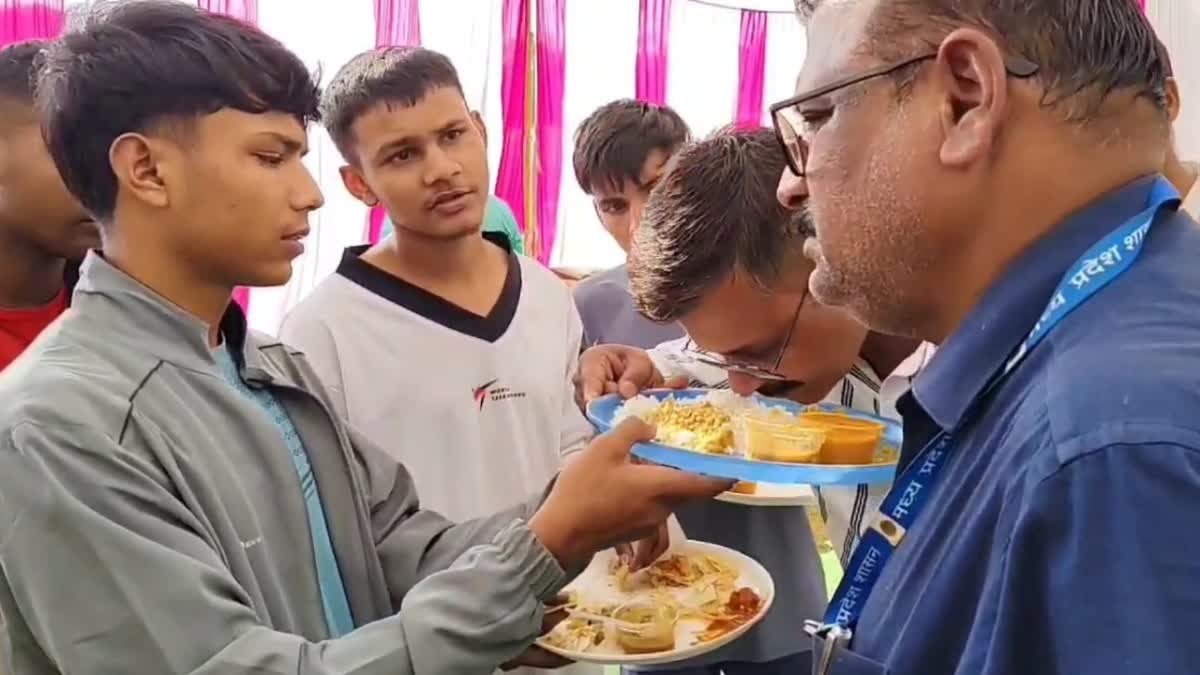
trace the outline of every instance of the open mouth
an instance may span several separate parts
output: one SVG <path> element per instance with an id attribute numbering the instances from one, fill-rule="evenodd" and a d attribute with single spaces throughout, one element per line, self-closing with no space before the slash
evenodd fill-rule
<path id="1" fill-rule="evenodd" d="M 442 193 L 436 196 L 430 203 L 430 209 L 435 209 L 446 206 L 455 204 L 471 193 L 471 190 L 455 190 Z"/>

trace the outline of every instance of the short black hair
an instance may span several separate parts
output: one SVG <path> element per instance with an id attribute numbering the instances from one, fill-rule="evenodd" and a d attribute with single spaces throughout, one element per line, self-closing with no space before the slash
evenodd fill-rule
<path id="1" fill-rule="evenodd" d="M 648 156 L 656 150 L 672 153 L 690 139 L 690 130 L 678 113 L 669 107 L 623 98 L 603 105 L 586 118 L 576 130 L 573 163 L 578 184 L 584 192 L 590 194 L 602 187 L 618 191 L 626 181 L 636 183 L 641 180 L 641 172 Z"/>
<path id="2" fill-rule="evenodd" d="M 321 103 L 322 118 L 331 137 L 346 161 L 354 163 L 352 126 L 356 120 L 376 104 L 383 103 L 408 107 L 416 104 L 434 89 L 450 87 L 462 94 L 462 88 L 458 74 L 452 62 L 444 54 L 421 47 L 404 46 L 377 48 L 358 54 L 340 69 L 326 88 Z"/>
<path id="3" fill-rule="evenodd" d="M 1156 47 L 1160 53 L 1160 57 L 1163 63 L 1165 74 L 1167 78 L 1174 78 L 1174 73 L 1173 66 L 1169 51 L 1169 50 L 1163 41 L 1156 37 Z"/>
<path id="4" fill-rule="evenodd" d="M 951 30 L 965 25 L 983 29 L 995 36 L 1003 48 L 1036 64 L 1045 93 L 1043 104 L 1049 108 L 1062 107 L 1067 121 L 1086 122 L 1098 114 L 1111 92 L 1128 91 L 1151 101 L 1165 112 L 1167 68 L 1153 28 L 1135 0 L 884 0 L 877 9 L 870 31 L 872 39 L 871 49 L 887 61 L 914 56 L 913 49 L 932 48 Z M 807 19 L 824 0 L 794 0 L 800 17 Z"/>
<path id="5" fill-rule="evenodd" d="M 273 38 L 241 21 L 207 12 L 177 0 L 132 0 L 99 6 L 83 17 L 80 23 L 48 46 L 37 92 L 47 146 L 66 185 L 88 211 L 103 222 L 112 218 L 118 185 L 109 160 L 110 145 L 124 133 L 148 131 L 166 124 L 185 124 L 227 108 L 254 114 L 273 112 L 289 114 L 305 125 L 318 118 L 319 89 L 313 76 L 298 57 Z"/>
<path id="6" fill-rule="evenodd" d="M 804 214 L 786 209 L 774 195 L 786 163 L 772 130 L 727 127 L 700 141 L 684 147 L 674 157 L 666 176 L 652 191 L 640 224 L 635 232 L 627 268 L 636 309 L 650 320 L 667 323 L 688 315 L 706 292 L 737 270 L 767 291 L 776 285 L 784 269 L 803 258 L 802 243 L 813 233 Z"/>
<path id="7" fill-rule="evenodd" d="M 37 73 L 46 45 L 46 41 L 32 40 L 13 44 L 0 48 L 0 96 L 11 100 L 31 103 L 33 102 Z"/>

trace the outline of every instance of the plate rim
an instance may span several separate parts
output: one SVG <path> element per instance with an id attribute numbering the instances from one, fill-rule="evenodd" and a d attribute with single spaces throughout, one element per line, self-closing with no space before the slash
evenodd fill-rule
<path id="1" fill-rule="evenodd" d="M 686 648 L 648 654 L 597 654 L 565 650 L 549 644 L 542 635 L 533 642 L 540 648 L 576 662 L 609 665 L 631 666 L 668 664 L 684 661 L 707 654 L 735 641 L 764 619 L 772 608 L 776 593 L 774 579 L 762 564 L 745 553 L 718 544 L 688 539 L 672 549 L 671 553 L 687 553 L 697 549 L 707 553 L 737 560 L 740 568 L 751 568 L 766 584 L 768 588 L 757 588 L 762 604 L 757 615 L 752 619 L 716 639 L 703 643 L 694 644 Z"/>
<path id="2" fill-rule="evenodd" d="M 810 496 L 782 497 L 769 497 L 756 494 L 749 494 L 730 491 L 724 492 L 713 498 L 717 501 L 746 506 L 769 507 L 812 507 L 818 504 L 817 497 L 812 485 L 801 483 L 790 484 L 797 487 L 806 486 L 810 488 Z"/>

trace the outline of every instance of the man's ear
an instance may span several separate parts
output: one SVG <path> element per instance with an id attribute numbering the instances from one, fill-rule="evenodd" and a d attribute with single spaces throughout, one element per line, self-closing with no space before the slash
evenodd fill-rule
<path id="1" fill-rule="evenodd" d="M 152 139 L 138 133 L 127 133 L 116 138 L 110 146 L 109 161 L 118 185 L 124 191 L 147 204 L 163 209 L 170 204 L 169 186 L 173 178 L 183 179 L 178 170 L 179 150 L 170 143 L 160 139 Z"/>
<path id="2" fill-rule="evenodd" d="M 954 167 L 964 167 L 975 162 L 992 150 L 1008 107 L 1008 74 L 1003 55 L 994 41 L 983 32 L 975 29 L 958 29 L 943 40 L 935 61 L 936 81 L 943 99 L 940 109 L 940 120 L 943 132 L 943 140 L 939 155 L 943 164 Z"/>
<path id="3" fill-rule="evenodd" d="M 364 179 L 360 170 L 354 166 L 348 165 L 344 165 L 339 170 L 343 183 L 347 190 L 357 199 L 369 207 L 374 207 L 379 204 L 379 200 Z"/>
<path id="4" fill-rule="evenodd" d="M 486 126 L 482 117 L 478 111 L 472 111 L 470 115 L 473 123 L 479 131 L 483 139 L 485 147 L 487 146 L 488 138 Z"/>
<path id="5" fill-rule="evenodd" d="M 1177 81 L 1173 77 L 1167 79 L 1166 84 L 1167 107 L 1169 116 L 1171 122 L 1175 122 L 1179 115 L 1181 108 L 1181 99 Z"/>

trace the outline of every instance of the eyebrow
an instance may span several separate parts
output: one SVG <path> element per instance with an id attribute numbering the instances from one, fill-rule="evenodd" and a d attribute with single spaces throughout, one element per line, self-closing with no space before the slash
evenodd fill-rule
<path id="1" fill-rule="evenodd" d="M 387 159 L 387 156 L 396 150 L 408 146 L 414 145 L 418 142 L 415 136 L 405 136 L 391 141 L 390 141 L 379 148 L 375 154 L 375 161 L 379 163 Z"/>
<path id="2" fill-rule="evenodd" d="M 299 141 L 295 138 L 279 132 L 271 131 L 265 131 L 258 134 L 260 136 L 265 137 L 282 145 L 286 152 L 300 155 L 302 157 L 308 154 L 309 149 L 306 142 Z"/>
<path id="3" fill-rule="evenodd" d="M 385 143 L 375 154 L 375 161 L 380 162 L 386 159 L 388 154 L 400 148 L 419 144 L 420 140 L 419 135 L 410 134 Z M 433 132 L 435 134 L 440 134 L 455 128 L 470 125 L 470 120 L 465 117 L 458 117 L 444 124 Z"/>

